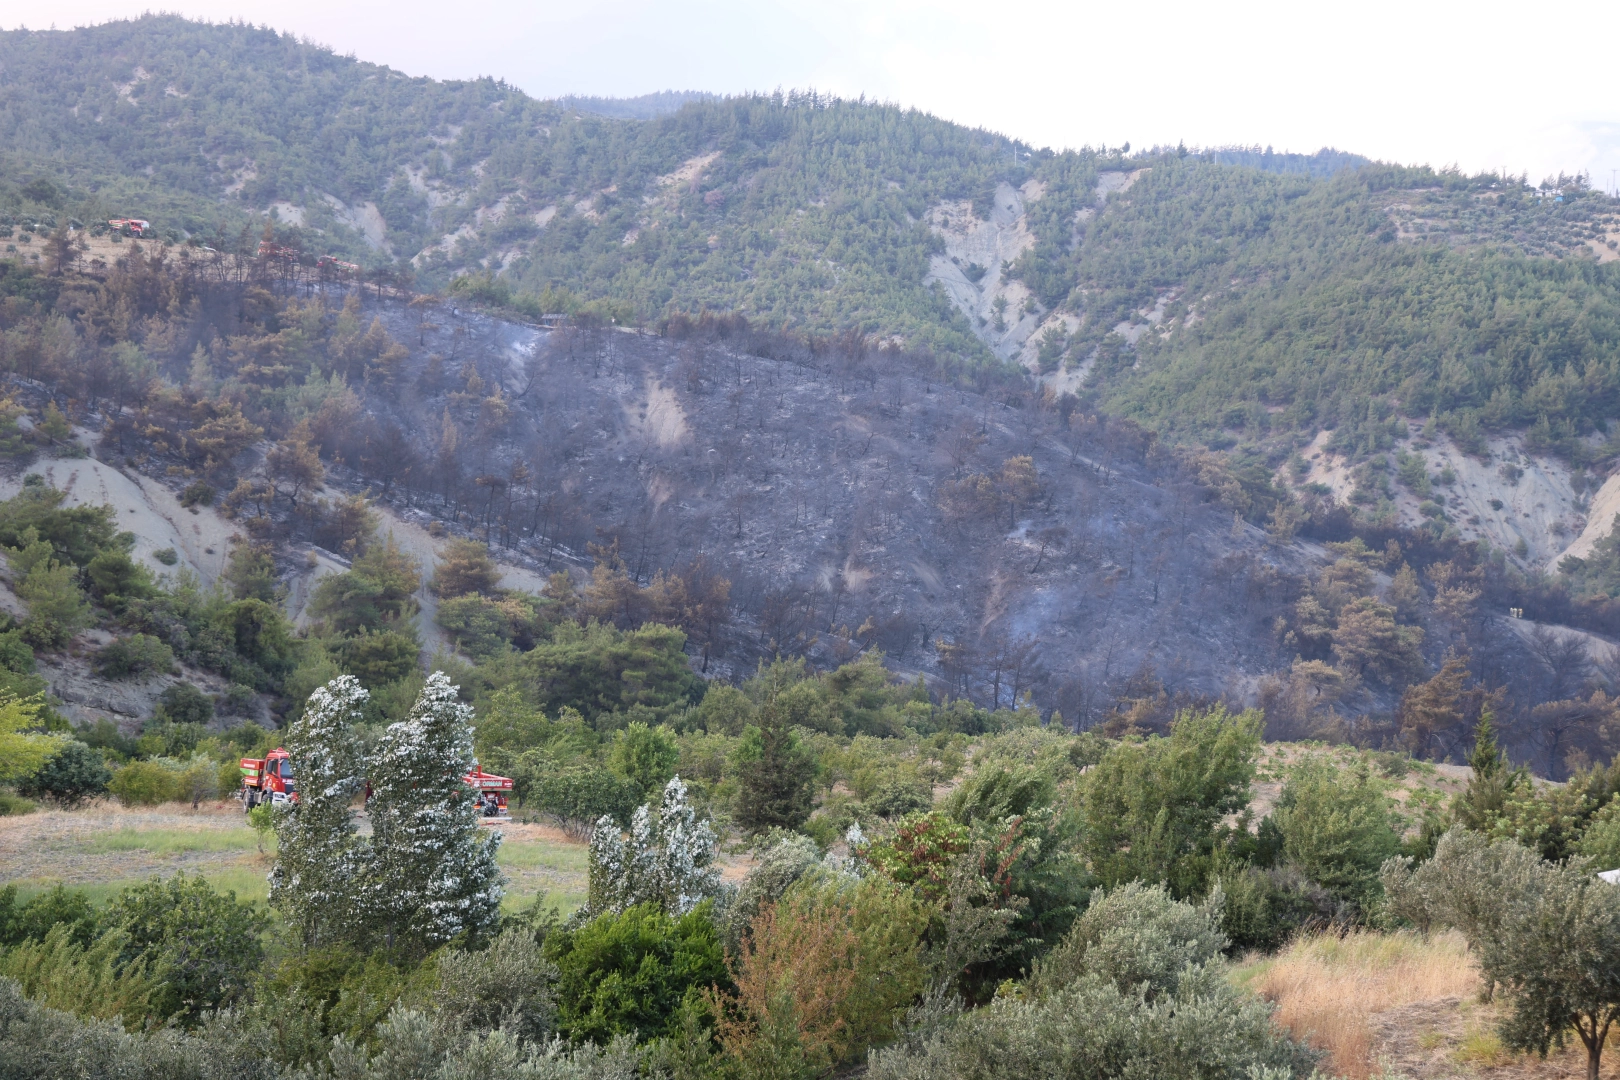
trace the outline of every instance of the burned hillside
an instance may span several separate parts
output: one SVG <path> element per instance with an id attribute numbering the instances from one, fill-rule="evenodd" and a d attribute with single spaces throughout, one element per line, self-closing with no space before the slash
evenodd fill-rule
<path id="1" fill-rule="evenodd" d="M 185 501 L 215 501 L 299 597 L 323 569 L 340 570 L 363 541 L 368 503 L 421 535 L 476 537 L 543 591 L 474 613 L 510 625 L 497 636 L 521 649 L 540 631 L 536 604 L 628 628 L 650 621 L 679 626 L 700 672 L 732 679 L 781 654 L 828 668 L 875 649 L 905 678 L 925 673 L 936 696 L 967 697 L 993 710 L 1028 702 L 1073 722 L 1156 727 L 1199 698 L 1263 703 L 1277 732 L 1355 737 L 1445 755 L 1478 712 L 1481 685 L 1506 690 L 1490 700 L 1525 717 L 1515 739 L 1540 752 L 1532 709 L 1554 698 L 1579 714 L 1556 754 L 1597 738 L 1606 714 L 1589 695 L 1611 684 L 1594 665 L 1596 637 L 1577 634 L 1580 656 L 1548 666 L 1529 657 L 1559 651 L 1519 634 L 1494 610 L 1533 593 L 1472 546 L 1362 529 L 1326 500 L 1301 503 L 1212 454 L 1168 448 L 1135 424 L 1091 413 L 1017 372 L 953 371 L 931 356 L 852 336 L 817 340 L 764 332 L 738 319 L 708 317 L 630 329 L 573 318 L 542 326 L 503 318 L 454 298 L 425 296 L 189 249 L 132 255 L 104 272 L 25 275 L 9 284 L 7 356 L 20 400 L 42 414 L 48 399 L 94 433 L 102 460 L 161 480 Z M 1455 651 L 1467 674 L 1440 712 L 1414 713 L 1401 702 Z M 423 610 L 424 650 L 474 633 Z"/>

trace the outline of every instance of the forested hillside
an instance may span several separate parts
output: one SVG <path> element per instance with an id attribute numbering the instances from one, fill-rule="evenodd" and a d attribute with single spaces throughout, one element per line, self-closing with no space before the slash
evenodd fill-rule
<path id="1" fill-rule="evenodd" d="M 257 243 L 263 213 L 310 256 L 331 249 L 437 287 L 459 274 L 491 274 L 540 311 L 590 306 L 623 322 L 704 310 L 735 311 L 768 325 L 821 333 L 855 329 L 982 365 L 1007 324 L 1023 322 L 1030 366 L 1083 370 L 1082 396 L 1178 438 L 1262 451 L 1271 467 L 1321 429 L 1356 460 L 1388 447 L 1403 420 L 1431 418 L 1473 453 L 1490 432 L 1534 427 L 1540 448 L 1583 463 L 1597 452 L 1584 443 L 1620 401 L 1611 203 L 1574 179 L 1535 191 L 1516 180 L 1381 166 L 1351 154 L 1281 155 L 1259 150 L 1050 152 L 894 107 L 800 95 L 719 99 L 675 94 L 623 105 L 536 101 L 495 80 L 450 84 L 405 76 L 268 30 L 153 17 L 70 32 L 15 32 L 0 38 L 0 140 L 9 156 L 0 198 L 15 224 L 63 212 L 91 222 L 118 213 L 153 218 L 161 234 L 244 251 Z M 929 214 L 960 203 L 989 220 L 1000 189 L 1023 191 L 1016 259 L 959 269 L 980 290 L 1005 289 L 992 318 L 971 318 L 948 300 L 929 264 L 945 248 Z"/>

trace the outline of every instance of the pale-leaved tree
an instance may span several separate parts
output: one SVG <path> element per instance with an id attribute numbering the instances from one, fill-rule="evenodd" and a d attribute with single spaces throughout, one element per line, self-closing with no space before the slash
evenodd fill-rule
<path id="1" fill-rule="evenodd" d="M 352 725 L 361 719 L 368 693 L 353 676 L 344 675 L 314 690 L 301 717 L 290 726 L 286 742 L 298 788 L 299 801 L 275 809 L 279 856 L 270 877 L 270 900 L 307 946 L 330 940 L 346 940 L 356 927 L 361 891 L 366 887 L 368 848 L 357 839 L 352 801 L 364 786 L 363 763 Z"/>
<path id="2" fill-rule="evenodd" d="M 699 821 L 687 800 L 687 787 L 676 776 L 667 783 L 655 818 L 646 804 L 635 810 L 627 838 L 611 816 L 604 815 L 597 823 L 590 844 L 589 910 L 592 914 L 621 912 L 635 904 L 654 903 L 669 915 L 684 915 L 720 890 L 719 874 L 714 862 L 717 847 L 716 836 L 707 821 Z"/>
<path id="3" fill-rule="evenodd" d="M 499 920 L 503 881 L 495 859 L 501 835 L 483 830 L 465 774 L 473 767 L 472 709 L 458 700 L 457 689 L 442 671 L 431 675 L 407 718 L 387 727 L 371 763 L 373 839 L 371 909 L 387 941 L 433 946 L 465 934 L 477 937 L 492 932 Z"/>

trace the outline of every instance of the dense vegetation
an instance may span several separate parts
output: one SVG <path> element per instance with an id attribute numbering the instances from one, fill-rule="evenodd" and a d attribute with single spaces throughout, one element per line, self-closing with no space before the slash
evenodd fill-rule
<path id="1" fill-rule="evenodd" d="M 927 704 L 875 672 L 866 697 L 905 719 L 890 737 L 834 735 L 804 707 L 833 699 L 850 677 L 775 670 L 739 690 L 717 685 L 673 727 L 634 724 L 594 746 L 582 724 L 499 697 L 476 712 L 436 673 L 402 721 L 372 721 L 364 687 L 347 675 L 317 689 L 285 735 L 305 797 L 272 817 L 280 841 L 269 912 L 182 875 L 126 890 L 101 908 L 62 887 L 20 903 L 14 889 L 0 892 L 0 1044 L 15 1076 L 50 1078 L 117 1065 L 128 1076 L 290 1076 L 310 1067 L 369 1077 L 480 1074 L 495 1066 L 519 1076 L 806 1077 L 865 1062 L 881 1077 L 1026 1076 L 1040 1063 L 1055 1075 L 1309 1076 L 1316 1055 L 1277 1032 L 1268 1005 L 1226 977 L 1227 953 L 1275 948 L 1310 927 L 1458 926 L 1472 939 L 1505 1001 L 1503 1043 L 1542 1049 L 1573 1031 L 1600 1057 L 1602 1022 L 1620 1002 L 1612 985 L 1569 966 L 1575 951 L 1614 952 L 1614 894 L 1567 857 L 1615 861 L 1618 768 L 1586 770 L 1566 787 L 1534 787 L 1501 758 L 1488 714 L 1475 728 L 1470 785 L 1449 801 L 1422 784 L 1422 768 L 1401 755 L 1310 750 L 1285 757 L 1263 755 L 1257 713 L 1183 712 L 1164 736 L 1112 739 L 1057 731 L 1015 714 L 994 734 L 933 733 Z M 478 753 L 524 761 L 541 776 L 581 769 L 616 777 L 636 790 L 628 822 L 604 811 L 592 828 L 590 900 L 567 919 L 538 909 L 498 916 L 499 879 L 486 876 L 491 843 L 455 775 L 472 761 Z M 738 888 L 720 881 L 717 839 L 752 833 L 756 865 Z M 805 717 L 783 736 L 799 750 L 759 758 L 751 749 L 789 712 Z M 1258 778 L 1282 781 L 1275 807 L 1258 822 L 1249 810 Z M 375 837 L 353 829 L 366 774 L 384 781 L 369 801 Z M 567 818 L 531 785 L 519 813 Z M 777 817 L 750 825 L 742 807 L 775 806 Z M 790 790 L 803 781 L 816 797 L 801 807 Z M 413 829 L 385 838 L 396 814 Z"/>

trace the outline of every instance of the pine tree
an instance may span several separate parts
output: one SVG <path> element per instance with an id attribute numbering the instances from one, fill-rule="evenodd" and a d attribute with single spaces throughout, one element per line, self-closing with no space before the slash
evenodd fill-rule
<path id="1" fill-rule="evenodd" d="M 809 818 L 813 805 L 813 784 L 816 768 L 814 757 L 801 745 L 774 698 L 761 709 L 758 727 L 749 724 L 734 755 L 734 764 L 739 783 L 736 805 L 736 820 L 746 830 L 757 833 L 776 827 L 796 829 Z"/>
<path id="2" fill-rule="evenodd" d="M 716 836 L 707 821 L 699 821 L 687 800 L 687 789 L 677 776 L 665 786 L 656 820 L 646 804 L 634 811 L 628 840 L 610 815 L 599 818 L 590 845 L 590 889 L 588 909 L 592 914 L 621 912 L 636 904 L 655 903 L 668 915 L 683 916 L 720 890 L 718 869 L 713 865 L 717 849 Z"/>
<path id="3" fill-rule="evenodd" d="M 484 832 L 464 776 L 473 767 L 472 709 L 458 700 L 456 688 L 442 671 L 432 673 L 407 718 L 388 727 L 372 760 L 373 912 L 388 942 L 432 946 L 466 933 L 476 936 L 491 932 L 497 924 L 503 888 L 495 859 L 500 834 Z"/>
<path id="4" fill-rule="evenodd" d="M 286 742 L 298 788 L 300 801 L 277 811 L 278 859 L 271 876 L 270 901 L 307 946 L 344 938 L 355 930 L 361 890 L 365 885 L 369 849 L 357 839 L 351 802 L 364 785 L 362 762 L 352 725 L 362 718 L 362 708 L 369 695 L 353 676 L 344 675 L 313 691 L 302 716 L 290 726 Z"/>
<path id="5" fill-rule="evenodd" d="M 1496 737 L 1493 712 L 1488 708 L 1482 712 L 1474 734 L 1474 747 L 1468 760 L 1473 773 L 1465 790 L 1455 803 L 1453 812 L 1458 823 L 1471 830 L 1486 831 L 1500 814 L 1509 797 L 1527 777 L 1523 768 L 1511 768 L 1505 753 L 1500 749 Z"/>

